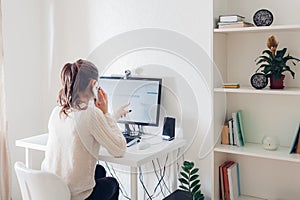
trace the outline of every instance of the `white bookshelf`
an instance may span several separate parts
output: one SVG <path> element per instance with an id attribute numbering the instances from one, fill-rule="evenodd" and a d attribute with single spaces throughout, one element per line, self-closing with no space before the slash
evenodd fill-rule
<path id="1" fill-rule="evenodd" d="M 214 85 L 213 89 L 214 103 L 213 107 L 215 136 L 216 144 L 214 148 L 213 192 L 212 199 L 220 199 L 219 186 L 219 167 L 225 160 L 232 160 L 240 164 L 241 193 L 246 195 L 240 196 L 239 200 L 258 199 L 299 199 L 300 193 L 300 184 L 296 181 L 291 185 L 291 180 L 300 180 L 300 154 L 289 154 L 290 146 L 295 135 L 296 128 L 300 121 L 300 70 L 300 64 L 292 68 L 296 75 L 294 80 L 287 72 L 285 79 L 285 88 L 281 90 L 270 89 L 269 86 L 261 90 L 254 89 L 250 84 L 250 79 L 257 69 L 255 60 L 266 47 L 267 38 L 273 34 L 279 42 L 278 50 L 287 47 L 289 55 L 300 58 L 300 14 L 297 10 L 300 5 L 300 1 L 294 0 L 286 0 L 284 7 L 281 0 L 268 1 L 264 0 L 213 0 L 213 25 L 215 25 L 219 15 L 232 14 L 236 13 L 245 16 L 245 20 L 252 23 L 252 15 L 261 8 L 269 9 L 274 14 L 274 21 L 271 26 L 263 27 L 253 27 L 220 29 L 214 28 L 212 32 L 213 38 L 212 58 L 216 66 L 214 74 Z M 243 124 L 245 131 L 246 146 L 242 147 L 227 145 L 221 145 L 218 131 L 225 120 L 230 118 L 232 112 L 243 110 Z M 275 136 L 279 139 L 281 145 L 277 151 L 266 151 L 261 144 L 261 138 L 266 135 Z M 240 83 L 241 88 L 222 88 L 222 82 Z M 220 80 L 216 77 L 221 76 Z"/>
<path id="2" fill-rule="evenodd" d="M 220 144 L 215 147 L 214 150 L 216 152 L 226 153 L 253 157 L 271 159 L 283 161 L 296 162 L 300 163 L 300 154 L 289 154 L 290 148 L 288 147 L 280 147 L 275 151 L 270 151 L 263 149 L 262 145 L 260 144 L 250 143 L 246 143 L 245 146 L 241 147 L 230 145 L 222 145 Z"/>
<path id="3" fill-rule="evenodd" d="M 243 86 L 245 87 L 235 88 L 214 88 L 214 92 L 231 93 L 236 93 L 255 94 L 263 94 L 282 95 L 300 95 L 300 88 L 293 87 L 289 87 L 285 88 L 282 90 L 271 89 L 267 87 L 263 89 L 259 90 L 249 86 Z"/>
<path id="4" fill-rule="evenodd" d="M 272 32 L 279 32 L 296 31 L 300 31 L 300 25 L 271 25 L 273 26 L 257 27 L 253 27 L 235 28 L 227 28 L 221 29 L 215 28 L 214 31 L 216 33 L 249 33 L 253 32 L 253 33 Z"/>
<path id="5" fill-rule="evenodd" d="M 251 196 L 242 195 L 240 196 L 239 196 L 238 200 L 264 200 L 266 199 L 253 197 Z"/>

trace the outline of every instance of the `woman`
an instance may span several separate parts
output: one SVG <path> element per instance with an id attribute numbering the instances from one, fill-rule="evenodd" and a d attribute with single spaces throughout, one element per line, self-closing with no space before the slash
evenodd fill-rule
<path id="1" fill-rule="evenodd" d="M 65 64 L 61 72 L 62 89 L 59 91 L 58 100 L 59 106 L 55 107 L 52 112 L 48 123 L 49 136 L 44 160 L 42 164 L 42 170 L 54 173 L 62 178 L 68 185 L 71 192 L 71 196 L 72 200 L 94 199 L 113 200 L 118 199 L 119 191 L 119 186 L 116 180 L 111 177 L 105 177 L 105 169 L 101 166 L 96 164 L 98 157 L 100 146 L 105 147 L 109 153 L 116 157 L 123 156 L 126 149 L 126 142 L 123 136 L 119 130 L 115 120 L 108 112 L 108 108 L 107 95 L 102 89 L 98 89 L 98 95 L 99 103 L 96 99 L 92 90 L 98 79 L 98 71 L 94 64 L 85 60 L 79 60 L 72 64 L 70 63 Z M 118 116 L 124 116 L 129 112 L 125 110 L 128 104 L 121 107 L 118 111 Z"/>

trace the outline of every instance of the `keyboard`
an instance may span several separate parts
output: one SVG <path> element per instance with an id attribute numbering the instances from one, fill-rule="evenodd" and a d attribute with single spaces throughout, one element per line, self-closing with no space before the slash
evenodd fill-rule
<path id="1" fill-rule="evenodd" d="M 126 146 L 128 147 L 133 145 L 139 142 L 140 142 L 140 137 L 136 136 L 132 136 L 124 134 L 123 135 L 126 140 L 127 145 Z"/>

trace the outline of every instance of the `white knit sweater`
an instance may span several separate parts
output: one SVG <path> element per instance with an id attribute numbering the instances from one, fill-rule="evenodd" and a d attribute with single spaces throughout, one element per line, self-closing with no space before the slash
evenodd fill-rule
<path id="1" fill-rule="evenodd" d="M 49 134 L 45 158 L 42 164 L 41 168 L 46 171 L 51 172 L 61 177 L 68 185 L 71 192 L 72 200 L 82 200 L 86 198 L 90 195 L 95 184 L 94 178 L 95 166 L 99 153 L 100 146 L 105 147 L 111 155 L 118 157 L 122 156 L 125 152 L 126 148 L 126 142 L 114 120 L 109 113 L 104 115 L 102 111 L 94 106 L 90 106 L 85 110 L 71 112 L 67 118 L 61 117 L 58 115 L 62 107 L 56 107 L 54 108 L 50 117 L 48 126 Z"/>

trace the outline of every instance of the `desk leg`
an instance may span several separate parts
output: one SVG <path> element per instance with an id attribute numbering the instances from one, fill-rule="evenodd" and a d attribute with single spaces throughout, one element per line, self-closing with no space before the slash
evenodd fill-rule
<path id="1" fill-rule="evenodd" d="M 29 149 L 27 148 L 25 148 L 25 165 L 28 169 L 29 167 Z"/>
<path id="2" fill-rule="evenodd" d="M 137 167 L 131 167 L 131 178 L 130 176 L 131 180 L 130 178 L 131 186 L 131 200 L 137 200 L 138 195 L 137 186 L 138 188 L 137 179 Z"/>
<path id="3" fill-rule="evenodd" d="M 25 148 L 25 165 L 27 168 L 31 168 L 32 166 L 32 158 L 30 154 L 30 149 L 29 148 Z"/>

